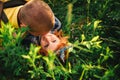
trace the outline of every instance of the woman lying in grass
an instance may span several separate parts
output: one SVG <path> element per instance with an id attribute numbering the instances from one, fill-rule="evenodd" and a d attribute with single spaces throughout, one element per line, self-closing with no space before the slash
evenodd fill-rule
<path id="1" fill-rule="evenodd" d="M 39 54 L 41 54 L 45 56 L 47 56 L 49 51 L 53 51 L 60 59 L 61 60 L 63 61 L 61 62 L 65 62 L 65 59 L 68 57 L 67 50 L 69 48 L 68 43 L 68 37 L 64 37 L 63 34 L 62 30 L 59 29 L 61 29 L 61 25 L 60 21 L 56 18 L 55 23 L 55 27 L 48 33 L 42 36 L 37 36 L 37 37 L 30 34 L 28 34 L 24 40 L 22 42 L 23 45 L 26 46 L 27 49 L 29 49 L 29 45 L 32 43 L 38 46 L 41 46 L 41 48 L 39 52 Z"/>
<path id="2" fill-rule="evenodd" d="M 53 31 L 55 32 L 51 32 L 51 31 L 48 33 L 40 37 L 37 37 L 30 35 L 29 38 L 25 38 L 28 40 L 24 40 L 22 44 L 25 46 L 26 46 L 27 49 L 29 49 L 29 45 L 32 43 L 38 46 L 41 46 L 41 48 L 39 52 L 39 54 L 42 54 L 44 56 L 48 56 L 49 51 L 53 51 L 59 58 L 61 60 L 63 61 L 61 62 L 65 62 L 65 59 L 68 57 L 67 50 L 69 48 L 68 43 L 68 37 L 64 37 L 63 34 L 62 30 L 58 31 L 58 30 Z"/>
<path id="3" fill-rule="evenodd" d="M 40 42 L 41 45 L 40 54 L 47 56 L 49 51 L 53 51 L 59 58 L 61 60 L 63 61 L 61 62 L 65 62 L 65 58 L 66 60 L 68 58 L 68 54 L 67 49 L 71 46 L 68 46 L 68 37 L 64 37 L 62 31 L 63 30 L 57 31 L 57 30 L 52 33 L 50 32 L 45 35 L 41 37 Z"/>

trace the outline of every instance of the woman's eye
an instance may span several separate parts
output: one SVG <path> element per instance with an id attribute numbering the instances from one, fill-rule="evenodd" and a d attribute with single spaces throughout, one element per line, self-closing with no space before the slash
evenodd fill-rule
<path id="1" fill-rule="evenodd" d="M 51 41 L 54 42 L 56 42 L 56 40 Z"/>
<path id="2" fill-rule="evenodd" d="M 47 44 L 43 47 L 46 48 L 50 45 Z"/>

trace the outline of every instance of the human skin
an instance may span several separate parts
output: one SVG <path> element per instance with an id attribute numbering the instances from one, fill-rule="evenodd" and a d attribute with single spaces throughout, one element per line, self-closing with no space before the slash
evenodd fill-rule
<path id="1" fill-rule="evenodd" d="M 49 32 L 50 33 L 46 33 L 48 34 L 42 36 L 41 39 L 41 46 L 44 50 L 49 51 L 49 50 L 54 51 L 56 51 L 57 48 L 60 43 L 60 39 L 55 35 Z"/>
<path id="2" fill-rule="evenodd" d="M 69 55 L 67 50 L 63 48 L 66 48 L 68 41 L 68 37 L 67 36 L 63 36 L 62 30 L 58 31 L 54 31 L 53 33 L 50 32 L 45 35 L 41 36 L 40 45 L 41 43 L 41 48 L 39 54 L 41 54 L 45 56 L 48 56 L 49 51 L 51 51 L 55 52 L 55 53 L 60 59 L 61 60 L 63 61 L 61 62 L 65 62 L 65 59 L 67 59 Z M 61 52 L 62 49 L 62 54 Z M 64 55 L 63 53 L 64 51 Z"/>

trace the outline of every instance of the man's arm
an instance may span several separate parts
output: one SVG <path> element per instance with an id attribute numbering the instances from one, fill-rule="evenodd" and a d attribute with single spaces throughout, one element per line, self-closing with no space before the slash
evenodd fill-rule
<path id="1" fill-rule="evenodd" d="M 10 1 L 5 1 L 3 7 L 4 8 L 9 8 L 18 6 L 23 5 L 28 1 L 22 0 L 8 0 Z"/>

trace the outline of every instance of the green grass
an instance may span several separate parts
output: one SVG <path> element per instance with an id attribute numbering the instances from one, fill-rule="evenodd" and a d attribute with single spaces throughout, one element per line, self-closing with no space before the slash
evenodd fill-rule
<path id="1" fill-rule="evenodd" d="M 120 54 L 120 41 L 119 37 L 120 33 L 120 28 L 119 24 L 120 18 L 120 13 L 119 8 L 120 2 L 116 0 L 102 0 L 104 1 L 98 0 L 59 0 L 61 1 L 55 0 L 45 0 L 51 7 L 53 10 L 55 14 L 60 20 L 62 23 L 62 28 L 65 34 L 64 35 L 70 36 L 69 41 L 72 45 L 74 47 L 70 49 L 69 58 L 68 58 L 66 63 L 62 64 L 59 60 L 53 53 L 54 52 L 49 52 L 49 57 L 38 55 L 37 56 L 37 52 L 40 48 L 40 46 L 38 47 L 32 44 L 29 51 L 26 50 L 22 47 L 21 42 L 22 38 L 21 37 L 22 33 L 28 29 L 24 29 L 16 30 L 9 24 L 5 24 L 3 29 L 0 29 L 0 38 L 3 39 L 2 45 L 4 48 L 0 50 L 0 79 L 3 80 L 8 80 L 6 79 L 15 80 L 90 80 L 120 80 L 120 76 L 119 78 L 120 72 L 120 58 L 119 60 Z M 16 38 L 11 35 L 15 32 L 17 33 L 17 37 Z"/>

